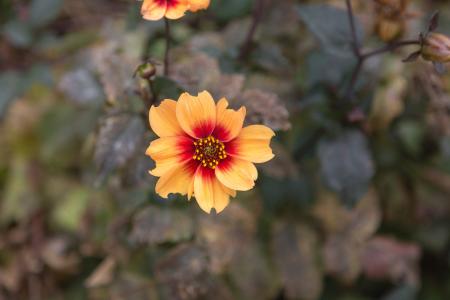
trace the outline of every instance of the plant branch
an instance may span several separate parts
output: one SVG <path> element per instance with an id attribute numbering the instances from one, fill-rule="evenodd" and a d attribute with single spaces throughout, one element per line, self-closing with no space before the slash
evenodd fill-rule
<path id="1" fill-rule="evenodd" d="M 346 0 L 347 9 L 349 22 L 351 30 L 352 40 L 352 45 L 354 54 L 357 60 L 357 63 L 352 73 L 350 81 L 348 86 L 344 95 L 346 99 L 352 97 L 353 92 L 364 64 L 366 60 L 374 56 L 393 51 L 394 50 L 406 46 L 416 45 L 420 45 L 420 40 L 408 40 L 396 42 L 383 46 L 377 49 L 372 50 L 365 53 L 362 52 L 359 42 L 356 29 L 355 20 L 351 0 Z"/>
<path id="2" fill-rule="evenodd" d="M 416 45 L 420 45 L 420 41 L 418 40 L 404 40 L 406 41 L 401 41 L 394 43 L 389 44 L 374 50 L 368 52 L 360 55 L 363 59 L 367 59 L 373 56 L 374 56 L 388 52 L 390 52 L 398 48 L 404 47 L 405 46 Z"/>
<path id="3" fill-rule="evenodd" d="M 265 6 L 265 0 L 255 0 L 252 17 L 252 22 L 250 26 L 249 30 L 242 46 L 240 50 L 239 57 L 240 60 L 247 58 L 250 53 L 254 39 L 254 36 L 256 32 L 256 30 L 262 18 Z"/>
<path id="4" fill-rule="evenodd" d="M 169 57 L 170 51 L 171 39 L 170 24 L 168 19 L 166 18 L 164 18 L 165 24 L 165 30 L 166 46 L 164 60 L 164 75 L 167 76 L 169 75 L 169 67 L 170 61 Z"/>
<path id="5" fill-rule="evenodd" d="M 359 57 L 361 56 L 360 47 L 357 35 L 355 21 L 351 0 L 346 0 L 346 4 L 347 8 L 349 21 L 352 35 L 352 42 L 353 50 L 356 56 Z"/>

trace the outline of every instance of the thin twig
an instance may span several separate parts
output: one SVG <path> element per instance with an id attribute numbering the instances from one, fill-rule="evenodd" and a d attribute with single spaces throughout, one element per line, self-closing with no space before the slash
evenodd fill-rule
<path id="1" fill-rule="evenodd" d="M 167 76 L 169 75 L 169 65 L 170 61 L 169 57 L 170 51 L 171 35 L 170 30 L 170 24 L 168 19 L 166 18 L 164 18 L 165 24 L 165 30 L 166 46 L 164 60 L 164 75 Z"/>
<path id="2" fill-rule="evenodd" d="M 239 58 L 241 60 L 245 59 L 250 53 L 254 39 L 254 36 L 256 32 L 256 30 L 262 18 L 262 17 L 264 10 L 265 4 L 265 0 L 256 0 L 254 6 L 252 17 L 252 22 L 244 42 L 242 46 L 240 51 Z"/>
<path id="3" fill-rule="evenodd" d="M 415 45 L 420 45 L 420 41 L 418 40 L 404 40 L 406 41 L 401 41 L 394 43 L 390 44 L 363 54 L 361 55 L 364 59 L 387 52 L 390 52 L 398 48 L 406 46 Z"/>
<path id="4" fill-rule="evenodd" d="M 406 46 L 415 45 L 420 45 L 420 40 L 409 40 L 401 41 L 393 43 L 386 45 L 374 50 L 363 53 L 360 46 L 356 30 L 355 19 L 351 2 L 351 0 L 346 0 L 347 11 L 351 30 L 353 51 L 357 61 L 356 65 L 352 73 L 351 78 L 344 95 L 346 99 L 351 98 L 356 84 L 365 62 L 368 58 L 388 52 L 390 52 L 398 48 Z"/>
<path id="5" fill-rule="evenodd" d="M 356 56 L 359 57 L 361 56 L 360 47 L 358 38 L 356 30 L 355 21 L 351 0 L 346 0 L 346 4 L 347 8 L 349 21 L 351 29 L 353 50 Z"/>
<path id="6" fill-rule="evenodd" d="M 347 88 L 347 92 L 345 93 L 346 99 L 350 98 L 352 95 L 354 88 L 355 87 L 360 73 L 362 69 L 364 63 L 364 59 L 360 57 L 359 56 L 357 64 L 354 69 L 352 73 L 352 76 L 349 84 Z"/>

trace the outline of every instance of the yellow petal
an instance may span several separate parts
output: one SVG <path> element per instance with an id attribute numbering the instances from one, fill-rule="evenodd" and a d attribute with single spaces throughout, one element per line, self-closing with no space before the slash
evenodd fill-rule
<path id="1" fill-rule="evenodd" d="M 200 166 L 197 170 L 194 181 L 194 189 L 195 197 L 201 209 L 210 214 L 211 209 L 215 208 L 216 212 L 219 213 L 229 204 L 229 193 L 233 193 L 228 189 L 220 182 L 216 178 L 213 170 L 211 169 Z"/>
<path id="2" fill-rule="evenodd" d="M 209 4 L 210 4 L 210 0 L 189 0 L 190 5 L 189 9 L 191 10 L 189 11 L 195 12 L 201 9 L 205 9 L 208 8 Z"/>
<path id="3" fill-rule="evenodd" d="M 262 125 L 251 125 L 242 129 L 237 138 L 226 145 L 227 146 L 226 150 L 228 154 L 246 160 L 256 163 L 261 163 L 266 162 L 273 158 L 274 155 L 270 146 L 270 140 L 276 134 L 269 128 Z"/>
<path id="4" fill-rule="evenodd" d="M 183 93 L 178 100 L 176 108 L 176 116 L 181 127 L 186 133 L 195 138 L 204 138 L 210 135 L 214 129 L 216 121 L 216 107 L 213 98 L 208 92 L 204 91 L 196 97 L 192 96 L 187 93 Z"/>
<path id="5" fill-rule="evenodd" d="M 234 190 L 245 191 L 252 189 L 254 186 L 254 182 L 257 177 L 257 171 L 255 167 L 251 162 L 237 158 L 233 157 L 229 157 L 229 158 L 219 163 L 215 170 L 215 174 L 219 181 L 227 187 Z"/>
<path id="6" fill-rule="evenodd" d="M 166 137 L 157 139 L 151 142 L 150 146 L 147 148 L 146 155 L 150 156 L 154 160 L 156 164 L 156 168 L 149 172 L 155 176 L 161 176 L 178 164 L 191 160 L 194 154 L 194 149 L 193 142 L 190 138 L 183 136 L 179 136 L 177 137 Z"/>
<path id="7" fill-rule="evenodd" d="M 242 107 L 237 111 L 231 109 L 227 109 L 228 105 L 228 101 L 223 97 L 217 104 L 216 126 L 214 130 L 213 136 L 223 142 L 226 142 L 236 138 L 242 129 L 246 113 L 245 107 Z"/>
<path id="8" fill-rule="evenodd" d="M 141 8 L 141 13 L 144 19 L 150 20 L 154 21 L 163 18 L 166 12 L 166 5 L 167 5 L 166 1 L 160 2 L 162 1 L 150 0 L 144 0 L 144 2 Z"/>
<path id="9" fill-rule="evenodd" d="M 177 102 L 173 100 L 167 99 L 162 101 L 158 107 L 152 106 L 149 113 L 149 119 L 150 125 L 152 129 L 159 137 L 164 137 L 185 135 L 178 122 L 176 115 L 176 110 Z"/>
<path id="10" fill-rule="evenodd" d="M 167 10 L 165 16 L 166 18 L 171 19 L 178 19 L 184 16 L 185 12 L 187 11 L 189 7 L 188 2 L 187 0 L 179 0 L 177 1 L 176 1 L 172 4 L 167 4 Z"/>
<path id="11" fill-rule="evenodd" d="M 189 187 L 194 177 L 197 165 L 194 161 L 190 160 L 183 164 L 179 164 L 174 167 L 158 179 L 155 190 L 162 198 L 167 198 L 169 194 L 174 193 L 178 193 L 186 196 Z"/>

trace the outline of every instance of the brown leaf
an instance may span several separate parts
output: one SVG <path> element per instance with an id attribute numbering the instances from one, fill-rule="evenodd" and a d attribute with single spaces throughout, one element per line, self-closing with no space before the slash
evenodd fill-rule
<path id="1" fill-rule="evenodd" d="M 361 269 L 361 257 L 364 247 L 368 240 L 375 232 L 378 227 L 381 220 L 381 213 L 378 206 L 378 199 L 373 190 L 370 190 L 367 194 L 358 204 L 354 209 L 346 213 L 342 214 L 344 221 L 336 227 L 337 230 L 331 233 L 327 238 L 323 249 L 323 253 L 326 271 L 346 283 L 354 281 L 360 273 Z"/>
<path id="2" fill-rule="evenodd" d="M 118 275 L 118 277 L 113 281 L 109 290 L 109 297 L 105 298 L 105 295 L 103 294 L 99 297 L 95 297 L 95 292 L 102 292 L 95 289 L 90 289 L 89 292 L 91 297 L 88 299 L 101 299 L 122 300 L 126 300 L 130 299 L 137 300 L 155 300 L 159 299 L 156 288 L 155 283 L 151 280 L 146 277 L 142 277 L 137 275 L 133 273 L 123 273 Z"/>
<path id="3" fill-rule="evenodd" d="M 127 95 L 132 93 L 136 87 L 136 83 L 132 77 L 135 68 L 139 62 L 135 59 L 124 54 L 118 43 L 111 42 L 92 49 L 91 56 L 92 65 L 98 73 L 106 95 L 108 102 L 112 104 L 116 104 L 120 100 L 124 99 Z"/>
<path id="4" fill-rule="evenodd" d="M 380 130 L 388 128 L 392 121 L 402 113 L 404 109 L 404 99 L 407 86 L 407 81 L 402 77 L 393 77 L 387 85 L 377 90 L 372 103 L 372 106 L 368 122 L 371 129 Z"/>
<path id="5" fill-rule="evenodd" d="M 172 250 L 157 263 L 155 273 L 157 281 L 161 288 L 165 299 L 183 300 L 205 298 L 213 296 L 214 299 L 231 299 L 230 293 L 226 287 L 220 284 L 220 281 L 209 272 L 209 264 L 206 252 L 197 246 L 192 244 L 182 244 Z"/>
<path id="6" fill-rule="evenodd" d="M 98 182 L 101 182 L 111 172 L 126 165 L 135 155 L 137 150 L 144 151 L 139 148 L 142 144 L 144 138 L 145 128 L 142 119 L 132 116 L 124 114 L 119 115 L 107 116 L 101 124 L 96 143 L 94 158 L 99 172 Z"/>
<path id="7" fill-rule="evenodd" d="M 399 281 L 415 286 L 420 285 L 419 269 L 419 262 L 421 254 L 421 250 L 419 246 L 415 244 L 402 242 L 390 237 L 382 236 L 376 236 L 369 241 L 365 247 L 362 258 L 362 264 L 365 275 L 372 279 L 388 279 L 396 283 Z"/>
<path id="8" fill-rule="evenodd" d="M 273 232 L 272 245 L 275 257 L 275 262 L 281 275 L 281 279 L 285 289 L 287 299 L 318 299 L 322 291 L 323 286 L 322 281 L 322 272 L 318 265 L 317 248 L 317 237 L 315 232 L 309 227 L 305 225 L 280 221 L 275 224 Z"/>
<path id="9" fill-rule="evenodd" d="M 229 266 L 229 275 L 241 298 L 244 299 L 272 299 L 280 288 L 280 283 L 275 276 L 275 272 L 270 269 L 267 259 L 263 254 L 259 244 L 256 241 L 245 247 L 244 251 L 233 259 Z"/>
<path id="10" fill-rule="evenodd" d="M 247 115 L 246 122 L 249 124 L 263 124 L 275 130 L 287 130 L 291 128 L 291 125 L 289 121 L 289 113 L 285 105 L 276 94 L 271 93 L 256 89 L 250 89 L 245 91 L 237 100 L 236 103 L 246 106 L 247 110 Z"/>
<path id="11" fill-rule="evenodd" d="M 177 242 L 191 238 L 194 230 L 192 218 L 186 212 L 182 212 L 175 209 L 167 209 L 149 206 L 138 213 L 134 218 L 132 228 L 130 235 L 130 241 L 138 243 L 145 243 L 149 245 L 153 245 L 168 242 Z"/>
<path id="12" fill-rule="evenodd" d="M 171 72 L 171 79 L 178 83 L 184 90 L 192 94 L 196 94 L 204 90 L 209 90 L 211 86 L 218 82 L 221 76 L 220 68 L 218 64 L 217 60 L 203 53 L 195 53 L 191 56 L 184 57 L 175 64 L 173 66 Z"/>
<path id="13" fill-rule="evenodd" d="M 80 258 L 78 254 L 72 248 L 72 242 L 66 237 L 56 237 L 47 241 L 41 252 L 42 260 L 51 268 L 57 271 L 70 274 L 78 272 L 78 266 L 80 262 Z"/>
<path id="14" fill-rule="evenodd" d="M 242 255 L 246 248 L 251 243 L 256 230 L 256 221 L 254 216 L 241 206 L 235 203 L 231 203 L 220 215 L 207 215 L 203 214 L 199 217 L 197 235 L 197 241 L 200 245 L 204 246 L 208 253 L 210 260 L 210 269 L 215 273 L 222 273 L 232 260 Z"/>
<path id="15" fill-rule="evenodd" d="M 110 284 L 113 279 L 114 273 L 116 266 L 116 260 L 112 256 L 105 258 L 102 262 L 85 281 L 85 285 L 88 289 Z"/>

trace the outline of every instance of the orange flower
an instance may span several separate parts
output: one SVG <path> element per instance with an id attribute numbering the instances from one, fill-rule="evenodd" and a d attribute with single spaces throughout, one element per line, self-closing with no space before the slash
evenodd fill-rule
<path id="1" fill-rule="evenodd" d="M 194 195 L 201 209 L 209 213 L 213 207 L 218 214 L 228 205 L 230 196 L 234 197 L 237 191 L 246 191 L 253 188 L 258 174 L 254 163 L 262 163 L 268 161 L 274 157 L 270 145 L 270 140 L 276 134 L 269 128 L 262 125 L 253 125 L 242 128 L 247 109 L 243 107 L 236 111 L 228 108 L 228 102 L 224 97 L 216 104 L 210 94 L 204 91 L 196 97 L 184 92 L 177 101 L 166 99 L 158 107 L 152 106 L 149 113 L 150 125 L 152 129 L 159 137 L 151 143 L 146 152 L 156 163 L 155 169 L 151 170 L 150 174 L 159 177 L 155 190 L 162 198 L 167 198 L 169 193 L 176 193 L 187 195 L 189 200 Z"/>
<path id="2" fill-rule="evenodd" d="M 144 19 L 151 20 L 158 20 L 164 17 L 171 19 L 178 19 L 184 16 L 185 13 L 188 9 L 194 12 L 200 9 L 205 9 L 209 6 L 210 0 L 144 0 L 141 10 Z"/>

